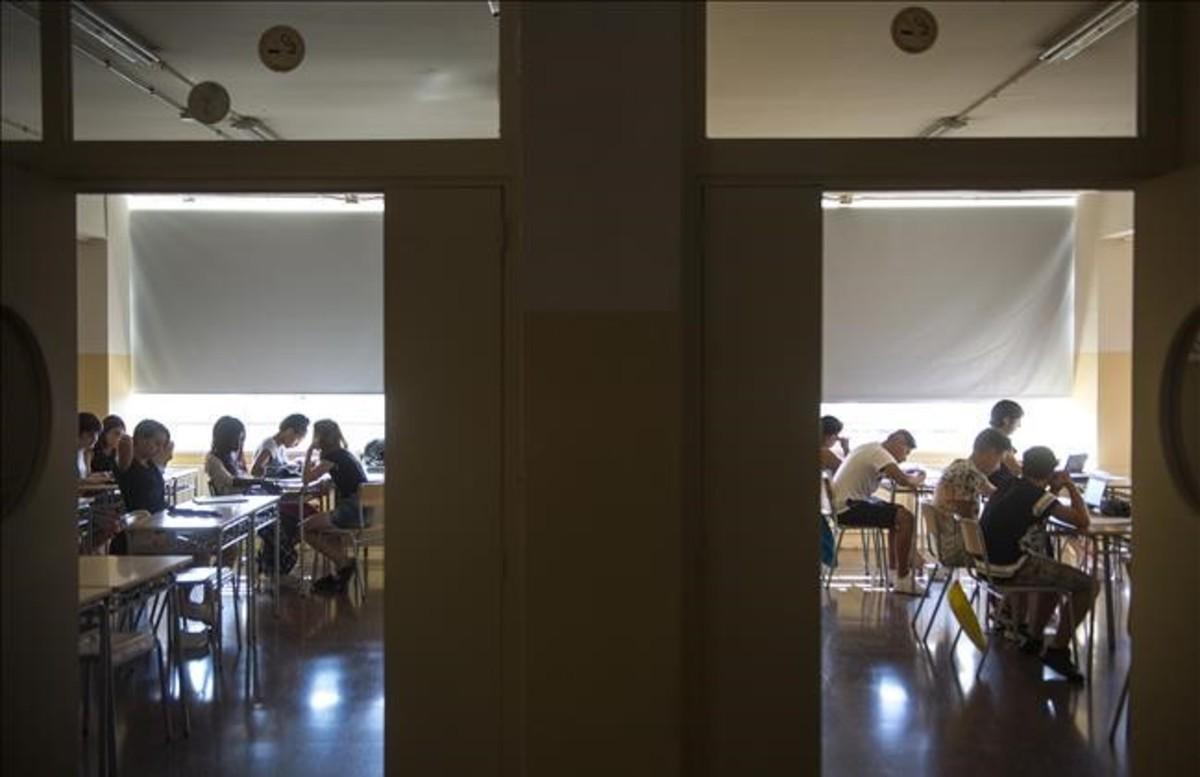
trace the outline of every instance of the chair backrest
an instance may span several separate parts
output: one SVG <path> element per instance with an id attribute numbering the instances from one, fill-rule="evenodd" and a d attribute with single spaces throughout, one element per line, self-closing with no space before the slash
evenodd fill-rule
<path id="1" fill-rule="evenodd" d="M 832 518 L 834 515 L 834 496 L 833 496 L 831 479 L 827 471 L 821 470 L 821 476 L 822 484 L 821 513 L 823 516 Z"/>
<path id="2" fill-rule="evenodd" d="M 930 501 L 924 500 L 921 505 L 921 513 L 925 516 L 926 532 L 932 539 L 932 548 L 935 559 L 941 562 L 944 555 L 942 544 L 943 532 L 949 527 L 957 532 L 957 528 L 953 526 L 954 518 L 952 514 L 947 512 Z"/>
<path id="3" fill-rule="evenodd" d="M 360 504 L 365 508 L 370 508 L 383 507 L 384 503 L 384 484 L 379 482 L 368 482 L 360 485 L 359 494 Z"/>
<path id="4" fill-rule="evenodd" d="M 972 556 L 983 561 L 987 561 L 986 547 L 980 522 L 976 519 L 963 517 L 959 521 L 959 526 L 965 549 Z"/>

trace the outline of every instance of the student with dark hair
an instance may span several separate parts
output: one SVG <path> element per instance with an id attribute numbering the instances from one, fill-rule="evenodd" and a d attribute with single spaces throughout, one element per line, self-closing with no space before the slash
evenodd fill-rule
<path id="1" fill-rule="evenodd" d="M 347 557 L 341 538 L 334 536 L 333 531 L 360 528 L 359 487 L 368 480 L 363 466 L 347 448 L 346 441 L 337 423 L 326 418 L 313 423 L 313 441 L 306 453 L 304 462 L 306 479 L 312 481 L 328 473 L 334 482 L 337 498 L 334 510 L 312 516 L 307 522 L 305 539 L 313 548 L 327 557 L 335 564 L 337 572 L 316 581 L 313 585 L 313 592 L 321 594 L 341 593 L 355 572 L 355 560 Z M 319 461 L 312 463 L 313 451 L 319 451 Z"/>
<path id="2" fill-rule="evenodd" d="M 997 402 L 993 407 L 990 414 L 989 427 L 1009 439 L 1020 427 L 1025 412 L 1019 403 L 1009 399 L 1004 399 Z M 1006 454 L 998 468 L 989 477 L 990 482 L 998 489 L 1005 487 L 1021 474 L 1021 464 L 1016 460 L 1015 449 L 1010 446 L 1010 450 Z"/>
<path id="3" fill-rule="evenodd" d="M 840 525 L 858 527 L 887 528 L 892 538 L 891 547 L 894 553 L 897 572 L 895 591 L 919 596 L 923 591 L 915 581 L 910 566 L 915 522 L 913 514 L 901 505 L 880 500 L 874 496 L 885 475 L 897 484 L 915 489 L 925 481 L 924 473 L 907 474 L 898 467 L 916 447 L 916 442 L 909 431 L 901 429 L 890 434 L 885 441 L 868 443 L 854 448 L 835 474 L 832 483 L 835 514 Z"/>
<path id="4" fill-rule="evenodd" d="M 250 471 L 254 477 L 272 476 L 289 472 L 287 449 L 295 447 L 308 435 L 309 418 L 301 414 L 290 414 L 280 423 L 278 432 L 262 442 L 256 452 Z"/>
<path id="5" fill-rule="evenodd" d="M 153 513 L 167 508 L 162 470 L 173 456 L 174 446 L 167 428 L 158 421 L 147 419 L 138 423 L 132 436 L 123 435 L 118 443 L 116 479 L 127 510 L 144 510 Z M 120 534 L 112 542 L 111 553 L 125 553 L 125 534 Z"/>
<path id="6" fill-rule="evenodd" d="M 205 470 L 212 491 L 216 496 L 242 492 L 251 482 L 247 478 L 243 452 L 245 437 L 245 427 L 241 421 L 231 416 L 223 416 L 216 421 L 213 428 L 211 448 L 205 459 Z"/>
<path id="7" fill-rule="evenodd" d="M 119 441 L 126 434 L 126 427 L 122 418 L 116 415 L 109 415 L 103 419 L 101 432 L 98 439 L 93 448 L 91 463 L 91 472 L 96 473 L 101 472 L 115 474 L 117 467 L 117 449 Z"/>
<path id="8" fill-rule="evenodd" d="M 105 480 L 105 476 L 93 476 L 91 469 L 93 450 L 102 429 L 101 422 L 97 416 L 89 412 L 79 412 L 78 417 L 78 429 L 76 463 L 76 469 L 78 477 L 81 481 L 94 482 Z"/>
<path id="9" fill-rule="evenodd" d="M 990 475 L 1001 466 L 1002 459 L 1011 452 L 1011 444 L 1008 438 L 997 430 L 989 428 L 982 431 L 976 436 L 970 457 L 953 460 L 943 472 L 934 494 L 933 502 L 936 507 L 963 517 L 978 518 L 981 501 L 996 491 L 989 481 Z"/>
<path id="10" fill-rule="evenodd" d="M 820 419 L 821 427 L 819 452 L 819 465 L 822 470 L 831 473 L 836 472 L 844 459 L 849 453 L 849 442 L 847 438 L 840 436 L 843 429 L 843 423 L 837 418 L 827 414 Z M 840 450 L 835 450 L 836 445 Z"/>
<path id="11" fill-rule="evenodd" d="M 1058 461 L 1050 448 L 1034 447 L 1025 452 L 1022 462 L 1022 475 L 988 501 L 981 520 L 991 574 L 1015 586 L 1053 586 L 1070 592 L 1073 621 L 1066 611 L 1060 611 L 1057 631 L 1049 644 L 1042 646 L 1043 636 L 1058 597 L 1048 594 L 1036 597 L 1030 623 L 1032 638 L 1026 645 L 1027 652 L 1040 652 L 1042 662 L 1073 682 L 1082 681 L 1083 676 L 1072 662 L 1068 647 L 1072 633 L 1088 614 L 1098 589 L 1092 577 L 1076 568 L 1053 560 L 1041 552 L 1042 545 L 1027 538 L 1031 530 L 1040 528 L 1051 516 L 1082 529 L 1089 525 L 1089 513 L 1081 495 L 1066 473 L 1056 471 Z M 1065 489 L 1071 501 L 1070 506 L 1059 503 L 1056 494 Z"/>

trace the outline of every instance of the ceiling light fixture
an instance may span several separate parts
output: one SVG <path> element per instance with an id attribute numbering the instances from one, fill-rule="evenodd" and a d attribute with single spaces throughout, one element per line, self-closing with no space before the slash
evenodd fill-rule
<path id="1" fill-rule="evenodd" d="M 500 15 L 500 5 L 499 0 L 487 0 L 487 4 L 489 9 L 490 14 L 494 17 L 498 18 Z"/>
<path id="2" fill-rule="evenodd" d="M 162 59 L 144 42 L 105 19 L 79 0 L 71 2 L 71 20 L 73 26 L 91 40 L 112 51 L 130 63 L 150 67 L 161 67 Z"/>
<path id="3" fill-rule="evenodd" d="M 1134 0 L 1126 0 L 1122 2 L 1113 2 L 1047 47 L 1038 57 L 1039 61 L 1047 63 L 1067 62 L 1137 15 L 1139 3 Z"/>

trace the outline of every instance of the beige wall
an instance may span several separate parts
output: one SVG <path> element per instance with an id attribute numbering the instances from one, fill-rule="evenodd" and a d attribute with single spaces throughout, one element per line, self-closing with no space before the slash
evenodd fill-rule
<path id="1" fill-rule="evenodd" d="M 107 246 L 103 239 L 87 239 L 77 241 L 77 293 L 78 406 L 80 410 L 92 412 L 103 418 L 109 411 L 109 391 L 107 346 L 108 312 Z"/>
<path id="2" fill-rule="evenodd" d="M 1092 192 L 1079 196 L 1076 215 L 1075 325 L 1077 350 L 1073 399 L 1086 416 L 1095 419 L 1092 428 L 1097 451 L 1097 457 L 1088 463 L 1091 467 L 1126 476 L 1130 473 L 1131 386 L 1132 352 L 1133 195 L 1129 192 Z"/>

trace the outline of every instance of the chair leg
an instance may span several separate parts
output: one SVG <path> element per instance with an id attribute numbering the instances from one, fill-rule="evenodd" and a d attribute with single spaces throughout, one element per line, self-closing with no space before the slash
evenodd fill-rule
<path id="1" fill-rule="evenodd" d="M 1130 672 L 1127 670 L 1126 676 L 1117 703 L 1110 728 L 1109 737 L 1110 744 L 1114 743 L 1118 727 L 1122 716 L 1122 712 L 1127 710 L 1128 699 L 1130 684 Z"/>
<path id="2" fill-rule="evenodd" d="M 925 603 L 929 596 L 929 591 L 937 577 L 937 572 L 941 569 L 940 565 L 935 567 L 931 573 L 911 620 L 910 627 L 916 637 L 917 631 L 917 625 L 920 613 Z"/>
<path id="3" fill-rule="evenodd" d="M 160 688 L 160 696 L 166 742 L 172 742 L 173 734 L 169 706 L 170 697 L 166 673 L 161 645 L 156 636 L 154 648 Z"/>
<path id="4" fill-rule="evenodd" d="M 362 601 L 365 602 L 369 588 L 369 545 L 362 545 L 363 561 L 361 568 L 362 580 Z"/>
<path id="5" fill-rule="evenodd" d="M 950 586 L 954 581 L 956 570 L 953 568 L 949 568 L 947 577 L 937 598 L 924 632 L 922 636 L 922 642 L 926 642 L 936 620 L 938 613 Z"/>
<path id="6" fill-rule="evenodd" d="M 90 721 L 90 702 L 92 691 L 91 684 L 91 661 L 85 659 L 82 663 L 83 670 L 82 691 L 82 718 L 81 733 L 83 738 L 87 738 Z"/>
<path id="7" fill-rule="evenodd" d="M 835 548 L 833 558 L 833 562 L 830 567 L 825 582 L 825 587 L 828 591 L 830 587 L 834 573 L 838 566 L 838 560 L 840 548 L 846 531 L 838 529 L 835 541 Z"/>

